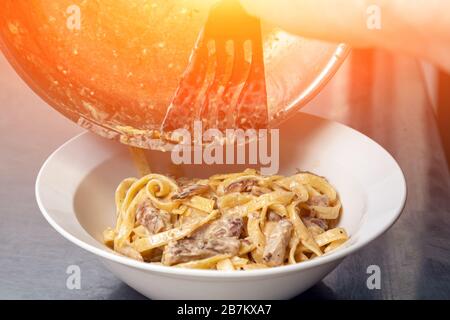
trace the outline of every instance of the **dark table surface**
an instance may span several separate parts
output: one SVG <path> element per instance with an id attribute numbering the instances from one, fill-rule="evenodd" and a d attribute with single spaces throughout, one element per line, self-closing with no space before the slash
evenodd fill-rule
<path id="1" fill-rule="evenodd" d="M 408 186 L 408 200 L 402 216 L 390 230 L 362 250 L 348 258 L 320 283 L 298 297 L 298 299 L 371 299 L 450 298 L 450 177 L 433 113 L 425 88 L 422 74 L 417 61 L 404 57 L 394 57 L 386 53 L 371 51 L 359 51 L 354 53 L 324 91 L 302 111 L 315 114 L 344 123 L 366 134 L 391 152 L 404 171 Z M 0 183 L 0 299 L 145 299 L 141 295 L 107 272 L 95 257 L 65 240 L 50 227 L 39 212 L 34 195 L 34 183 L 38 170 L 48 155 L 61 144 L 82 130 L 52 110 L 24 84 L 0 54 Z M 81 290 L 70 290 L 66 288 L 67 268 L 71 265 L 78 265 L 81 270 Z M 381 271 L 381 289 L 369 290 L 367 286 L 367 268 L 371 265 L 378 265 Z"/>

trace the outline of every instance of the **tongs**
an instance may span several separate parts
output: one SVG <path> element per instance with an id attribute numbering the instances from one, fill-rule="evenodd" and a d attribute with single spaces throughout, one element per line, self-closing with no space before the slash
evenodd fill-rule
<path id="1" fill-rule="evenodd" d="M 162 126 L 162 132 L 168 132 L 182 128 L 192 130 L 194 121 L 201 121 L 204 129 L 215 128 L 223 131 L 227 129 L 253 129 L 266 128 L 268 124 L 268 112 L 261 29 L 260 21 L 246 13 L 237 0 L 222 0 L 211 9 L 205 26 L 199 36 L 190 58 L 187 68 L 182 77 L 168 110 Z"/>

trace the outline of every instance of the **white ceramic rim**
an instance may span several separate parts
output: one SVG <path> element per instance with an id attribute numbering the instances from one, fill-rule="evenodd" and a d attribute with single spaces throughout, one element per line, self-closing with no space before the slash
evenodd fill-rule
<path id="1" fill-rule="evenodd" d="M 402 170 L 394 158 L 383 148 L 373 140 L 359 132 L 351 128 L 338 123 L 334 123 L 348 129 L 359 135 L 370 143 L 374 144 L 383 150 L 397 168 L 401 174 L 401 196 L 398 207 L 390 218 L 382 223 L 372 235 L 357 242 L 339 249 L 326 255 L 307 261 L 301 263 L 273 268 L 231 272 L 225 272 L 214 270 L 185 269 L 152 264 L 138 261 L 122 256 L 115 254 L 104 249 L 100 249 L 77 238 L 61 227 L 53 220 L 41 200 L 39 188 L 42 177 L 45 173 L 47 167 L 55 155 L 68 146 L 73 141 L 86 134 L 93 134 L 88 132 L 82 133 L 70 139 L 54 151 L 43 164 L 38 174 L 35 186 L 35 193 L 38 205 L 44 217 L 53 228 L 65 238 L 82 248 L 96 255 L 114 262 L 131 267 L 164 275 L 171 275 L 185 277 L 207 278 L 211 280 L 218 279 L 240 279 L 270 276 L 281 276 L 286 274 L 308 269 L 342 259 L 348 255 L 355 252 L 380 236 L 390 228 L 399 217 L 406 203 L 407 191 L 405 178 Z"/>

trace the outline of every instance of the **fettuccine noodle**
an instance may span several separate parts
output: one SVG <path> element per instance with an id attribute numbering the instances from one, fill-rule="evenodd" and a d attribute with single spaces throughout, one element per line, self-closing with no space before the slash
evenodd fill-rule
<path id="1" fill-rule="evenodd" d="M 208 179 L 175 179 L 161 174 L 149 174 L 139 179 L 133 178 L 124 179 L 117 188 L 115 198 L 117 211 L 116 226 L 105 230 L 103 234 L 105 244 L 120 254 L 141 261 L 183 268 L 212 269 L 224 271 L 251 270 L 300 263 L 323 255 L 343 245 L 349 238 L 344 228 L 335 226 L 343 208 L 336 191 L 325 178 L 306 172 L 300 172 L 292 176 L 262 176 L 256 170 L 248 169 L 239 173 L 214 175 Z"/>

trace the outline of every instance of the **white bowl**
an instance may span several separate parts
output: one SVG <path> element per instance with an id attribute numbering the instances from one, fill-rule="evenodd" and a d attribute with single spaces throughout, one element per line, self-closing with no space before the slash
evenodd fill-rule
<path id="1" fill-rule="evenodd" d="M 329 273 L 348 255 L 363 247 L 386 231 L 399 217 L 406 199 L 406 185 L 401 169 L 389 153 L 369 138 L 343 125 L 305 114 L 299 114 L 287 121 L 281 130 L 280 174 L 293 174 L 297 168 L 314 172 L 327 178 L 338 189 L 343 205 L 343 214 L 339 224 L 346 229 L 352 238 L 340 249 L 316 259 L 298 264 L 269 269 L 247 271 L 225 272 L 210 270 L 189 270 L 143 263 L 121 256 L 104 246 L 101 240 L 103 229 L 115 224 L 114 189 L 123 178 L 135 175 L 135 170 L 129 158 L 126 147 L 115 142 L 106 140 L 90 133 L 80 135 L 66 143 L 50 156 L 41 169 L 36 182 L 36 195 L 39 206 L 47 221 L 67 239 L 98 256 L 110 271 L 136 290 L 150 298 L 163 299 L 283 299 L 292 297 L 308 289 Z M 219 172 L 242 170 L 236 166 L 183 166 L 175 168 L 171 163 L 169 154 L 151 150 L 152 168 L 155 172 L 167 173 L 177 170 L 190 176 L 204 177 Z"/>

